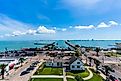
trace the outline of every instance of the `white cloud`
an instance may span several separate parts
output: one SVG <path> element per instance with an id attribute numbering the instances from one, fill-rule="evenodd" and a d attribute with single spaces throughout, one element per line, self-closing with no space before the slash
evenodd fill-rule
<path id="1" fill-rule="evenodd" d="M 34 30 L 30 29 L 26 31 L 26 34 L 32 35 L 36 35 L 36 30 Z"/>
<path id="2" fill-rule="evenodd" d="M 3 36 L 14 36 L 27 35 L 32 35 L 41 34 L 45 34 L 56 33 L 56 31 L 51 29 L 48 29 L 44 26 L 40 26 L 35 30 L 31 29 L 24 31 L 26 32 L 19 31 L 15 31 L 11 34 L 6 34 Z"/>
<path id="3" fill-rule="evenodd" d="M 109 21 L 109 25 L 112 26 L 118 26 L 119 24 L 117 22 L 113 21 Z"/>
<path id="4" fill-rule="evenodd" d="M 25 35 L 26 33 L 19 31 L 14 31 L 11 36 L 14 36 Z"/>
<path id="5" fill-rule="evenodd" d="M 55 27 L 52 29 L 56 30 L 58 28 Z"/>
<path id="6" fill-rule="evenodd" d="M 9 18 L 9 17 L 2 14 L 0 14 L 0 28 L 1 32 L 0 33 L 3 32 L 7 32 L 8 33 L 16 31 L 24 31 L 29 30 L 27 29 L 32 27 L 32 26 L 28 24 L 22 22 Z"/>
<path id="7" fill-rule="evenodd" d="M 110 26 L 103 22 L 101 22 L 97 27 L 97 28 L 101 28 L 110 27 Z"/>
<path id="8" fill-rule="evenodd" d="M 91 29 L 96 27 L 94 25 L 90 25 L 88 26 L 76 26 L 73 28 L 80 29 Z"/>
<path id="9" fill-rule="evenodd" d="M 68 29 L 64 28 L 63 27 L 62 31 L 66 31 Z"/>
<path id="10" fill-rule="evenodd" d="M 39 26 L 37 30 L 38 35 L 39 34 L 44 33 L 56 33 L 56 31 L 52 29 L 48 29 L 44 26 Z"/>
<path id="11" fill-rule="evenodd" d="M 43 34 L 50 33 L 55 33 L 56 31 L 55 32 L 56 28 L 55 26 L 55 30 L 46 28 L 45 26 L 40 26 L 36 29 L 33 29 L 33 26 L 30 25 L 16 20 L 12 19 L 5 15 L 1 14 L 0 15 L 0 32 L 1 30 L 0 34 L 3 34 L 1 35 L 0 36 L 1 37 L 7 36 L 5 37 L 13 36 L 28 35 L 42 34 L 45 33 Z"/>
<path id="12" fill-rule="evenodd" d="M 119 25 L 117 22 L 113 21 L 109 21 L 108 24 L 107 24 L 103 22 L 102 22 L 96 27 L 99 28 L 104 28 L 117 26 Z"/>
<path id="13" fill-rule="evenodd" d="M 74 28 L 71 26 L 69 26 L 69 28 Z"/>

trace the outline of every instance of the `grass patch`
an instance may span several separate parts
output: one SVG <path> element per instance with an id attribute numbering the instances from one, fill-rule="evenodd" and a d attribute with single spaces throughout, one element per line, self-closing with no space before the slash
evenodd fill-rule
<path id="1" fill-rule="evenodd" d="M 46 67 L 42 69 L 38 69 L 36 73 L 34 74 L 37 75 L 62 75 L 63 69 L 61 68 L 50 68 Z"/>
<path id="2" fill-rule="evenodd" d="M 115 56 L 120 57 L 121 57 L 121 54 L 117 53 L 109 52 L 104 54 L 107 56 L 111 56 L 109 57 L 113 56 L 111 57 L 117 57 Z"/>
<path id="3" fill-rule="evenodd" d="M 32 79 L 29 81 L 63 81 L 63 79 L 61 79 L 55 78 L 57 79 L 53 78 L 40 78 L 38 79 Z"/>
<path id="4" fill-rule="evenodd" d="M 86 78 L 85 77 L 89 76 L 89 74 L 88 70 L 86 70 L 82 72 L 68 72 L 66 73 L 67 75 L 76 76 L 78 75 L 82 77 L 82 78 Z"/>
<path id="5" fill-rule="evenodd" d="M 67 78 L 67 81 L 76 81 L 76 80 L 71 78 Z"/>

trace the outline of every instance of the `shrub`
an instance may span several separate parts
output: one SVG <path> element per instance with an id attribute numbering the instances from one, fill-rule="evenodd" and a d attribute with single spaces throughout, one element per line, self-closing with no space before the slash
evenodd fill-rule
<path id="1" fill-rule="evenodd" d="M 78 75 L 76 76 L 75 77 L 76 81 L 85 81 Z"/>

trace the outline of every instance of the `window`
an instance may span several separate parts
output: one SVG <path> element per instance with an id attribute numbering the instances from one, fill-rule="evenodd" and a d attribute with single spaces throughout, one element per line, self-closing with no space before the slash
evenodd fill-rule
<path id="1" fill-rule="evenodd" d="M 77 68 L 80 68 L 80 66 L 77 66 Z"/>
<path id="2" fill-rule="evenodd" d="M 59 66 L 59 62 L 57 62 L 57 66 Z"/>
<path id="3" fill-rule="evenodd" d="M 80 64 L 80 62 L 77 62 L 77 64 Z"/>
<path id="4" fill-rule="evenodd" d="M 75 68 L 75 66 L 72 66 L 72 68 Z"/>

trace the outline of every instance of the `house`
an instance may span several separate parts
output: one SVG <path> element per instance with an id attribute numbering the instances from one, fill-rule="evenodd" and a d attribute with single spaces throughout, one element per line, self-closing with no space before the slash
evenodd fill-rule
<path id="1" fill-rule="evenodd" d="M 73 57 L 70 59 L 69 66 L 71 71 L 78 71 L 85 70 L 84 64 L 83 63 L 81 59 L 82 58 L 77 57 Z"/>
<path id="2" fill-rule="evenodd" d="M 64 67 L 62 66 L 63 62 L 62 59 L 54 58 L 50 57 L 52 58 L 47 59 L 45 65 L 48 67 Z"/>
<path id="3" fill-rule="evenodd" d="M 83 63 L 81 59 L 82 58 L 71 56 L 73 57 L 65 57 L 60 59 L 58 58 L 52 58 L 52 57 L 48 59 L 46 59 L 46 61 L 45 65 L 48 67 L 65 67 L 66 69 L 66 71 L 80 71 L 85 70 L 84 64 Z"/>

